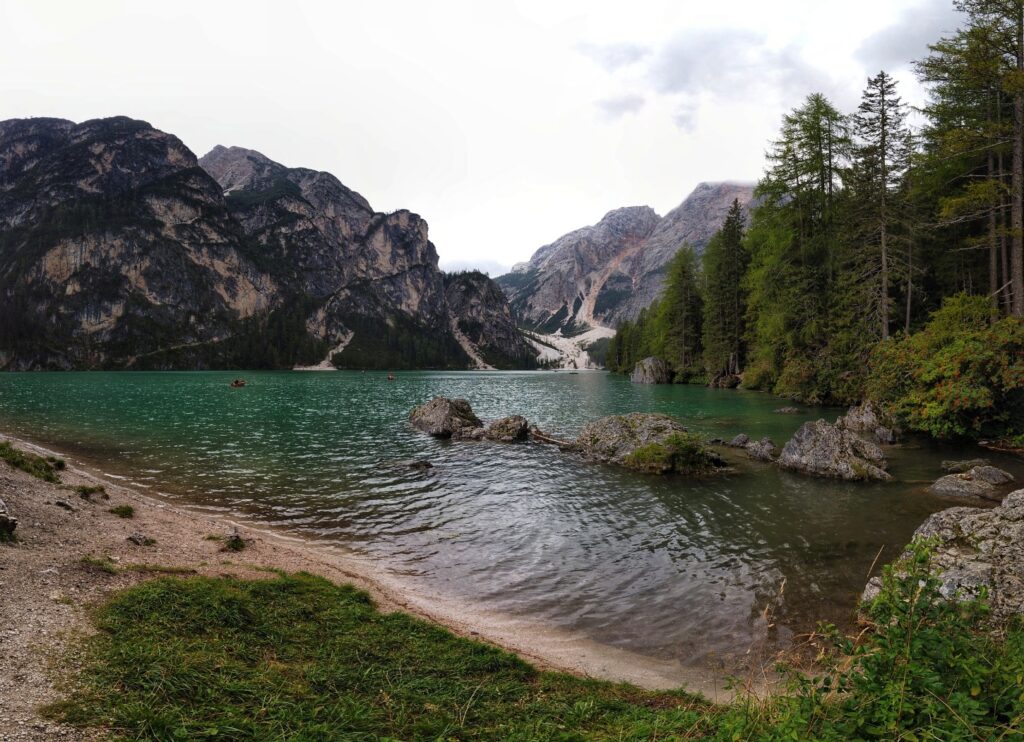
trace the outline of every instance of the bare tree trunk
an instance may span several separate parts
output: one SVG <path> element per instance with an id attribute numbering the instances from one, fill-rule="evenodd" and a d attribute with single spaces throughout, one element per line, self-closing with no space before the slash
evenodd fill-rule
<path id="1" fill-rule="evenodd" d="M 905 327 L 905 334 L 909 336 L 911 327 L 912 288 L 913 256 L 913 239 L 912 237 L 908 247 L 908 268 L 907 275 L 906 298 Z"/>
<path id="2" fill-rule="evenodd" d="M 1011 226 L 1012 234 L 1011 277 L 1013 298 L 1012 313 L 1017 316 L 1024 316 L 1024 201 L 1024 139 L 1024 93 L 1018 90 L 1014 93 L 1013 112 L 1014 110 L 1011 192 Z M 1024 6 L 1019 6 L 1015 9 L 1016 17 L 1015 56 L 1017 75 L 1024 75 Z"/>
<path id="3" fill-rule="evenodd" d="M 997 217 L 995 203 L 989 208 L 988 223 L 989 257 L 989 275 L 990 295 L 993 303 L 998 309 L 1000 288 L 998 273 Z M 993 154 L 989 150 L 988 157 L 988 178 L 992 180 L 994 173 L 994 161 Z"/>

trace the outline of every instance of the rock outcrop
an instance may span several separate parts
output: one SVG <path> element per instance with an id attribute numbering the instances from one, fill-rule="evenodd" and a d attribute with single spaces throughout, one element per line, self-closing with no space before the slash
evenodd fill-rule
<path id="1" fill-rule="evenodd" d="M 668 365 L 664 360 L 654 357 L 647 357 L 642 360 L 637 362 L 630 376 L 630 380 L 634 383 L 645 384 L 667 384 L 672 382 L 672 372 Z"/>
<path id="2" fill-rule="evenodd" d="M 512 415 L 492 422 L 485 428 L 485 437 L 490 440 L 510 443 L 528 439 L 530 429 L 528 421 L 522 415 Z"/>
<path id="3" fill-rule="evenodd" d="M 770 462 L 775 460 L 776 446 L 770 438 L 764 437 L 759 441 L 750 441 L 744 447 L 748 457 L 754 460 Z"/>
<path id="4" fill-rule="evenodd" d="M 992 620 L 998 626 L 1024 613 L 1024 489 L 1009 494 L 1000 506 L 991 509 L 955 507 L 931 515 L 915 532 L 915 536 L 937 539 L 938 545 L 933 549 L 932 569 L 941 582 L 940 592 L 947 600 L 977 598 L 983 587 L 986 591 Z M 881 583 L 875 577 L 865 591 L 863 598 L 868 601 L 877 595 Z"/>
<path id="5" fill-rule="evenodd" d="M 751 442 L 749 436 L 744 433 L 740 433 L 730 440 L 726 445 L 737 448 L 744 448 Z"/>
<path id="6" fill-rule="evenodd" d="M 887 463 L 881 450 L 875 443 L 868 441 L 846 428 L 819 420 L 805 423 L 784 446 L 778 462 L 783 468 L 819 476 L 851 480 L 878 480 L 887 481 L 892 478 L 885 470 Z"/>
<path id="7" fill-rule="evenodd" d="M 470 281 L 471 297 L 459 295 L 466 282 L 444 278 L 424 219 L 404 209 L 389 214 L 375 213 L 366 200 L 329 173 L 283 166 L 252 150 L 219 146 L 199 160 L 180 140 L 141 121 L 120 117 L 76 123 L 56 118 L 0 121 L 0 367 L 7 369 L 269 367 L 316 364 L 336 355 L 349 367 L 411 366 L 466 368 L 472 360 L 453 328 L 484 319 L 493 326 L 476 333 L 488 353 L 518 367 L 532 367 L 534 354 L 516 330 L 502 292 L 485 275 Z"/>
<path id="8" fill-rule="evenodd" d="M 614 464 L 647 473 L 665 474 L 673 472 L 687 474 L 709 473 L 723 466 L 724 462 L 681 424 L 666 415 L 651 413 L 632 413 L 605 417 L 586 424 L 573 447 L 589 460 Z"/>
<path id="9" fill-rule="evenodd" d="M 0 542 L 9 541 L 13 539 L 15 530 L 19 521 L 10 512 L 6 504 L 0 499 Z"/>
<path id="10" fill-rule="evenodd" d="M 949 474 L 942 477 L 928 488 L 931 493 L 939 496 L 967 498 L 972 497 L 999 501 L 1006 489 L 1001 486 L 1011 484 L 1015 480 L 1009 473 L 995 467 L 983 464 L 975 466 L 963 472 Z"/>
<path id="11" fill-rule="evenodd" d="M 416 428 L 433 436 L 443 438 L 464 438 L 481 437 L 475 433 L 483 430 L 481 421 L 474 413 L 468 401 L 461 399 L 450 399 L 438 396 L 426 403 L 413 409 L 410 415 L 410 423 Z"/>
<path id="12" fill-rule="evenodd" d="M 872 441 L 882 444 L 893 444 L 897 442 L 900 432 L 895 420 L 876 403 L 869 400 L 859 405 L 851 407 L 846 414 L 838 419 L 836 424 L 841 427 L 854 432 Z"/>
<path id="13" fill-rule="evenodd" d="M 699 252 L 722 224 L 734 199 L 748 207 L 753 199 L 753 184 L 724 182 L 700 184 L 678 207 L 661 218 L 647 206 L 622 208 L 609 212 L 597 224 L 573 231 L 538 249 L 529 261 L 516 265 L 511 272 L 497 279 L 521 321 L 532 330 L 549 334 L 560 330 L 568 336 L 580 328 L 601 325 L 613 328 L 624 320 L 633 319 L 659 296 L 663 287 L 667 267 L 683 243 Z"/>

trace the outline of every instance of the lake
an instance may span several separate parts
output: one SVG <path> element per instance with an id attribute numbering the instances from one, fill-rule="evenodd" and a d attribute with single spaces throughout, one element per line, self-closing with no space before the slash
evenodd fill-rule
<path id="1" fill-rule="evenodd" d="M 786 401 L 761 393 L 687 386 L 640 386 L 606 373 L 496 372 L 410 372 L 389 383 L 381 373 L 246 372 L 248 387 L 230 390 L 227 383 L 239 372 L 0 373 L 0 429 L 62 450 L 168 497 L 346 549 L 432 594 L 582 634 L 600 643 L 694 666 L 738 667 L 747 650 L 779 647 L 820 620 L 848 624 L 873 562 L 893 559 L 928 514 L 951 505 L 923 491 L 940 474 L 940 459 L 984 456 L 1021 478 L 1021 461 L 968 447 L 950 448 L 919 441 L 889 450 L 894 483 L 846 483 L 791 474 L 728 451 L 736 473 L 702 480 L 640 475 L 586 462 L 548 445 L 439 441 L 413 430 L 406 422 L 410 408 L 437 395 L 467 398 L 483 419 L 520 413 L 545 430 L 567 438 L 598 416 L 631 411 L 667 412 L 706 437 L 770 436 L 780 447 L 805 419 L 834 418 L 842 411 L 808 408 L 800 415 L 775 414 Z M 414 459 L 427 459 L 434 467 L 423 472 L 407 466 Z M 771 605 L 776 625 L 770 628 L 762 613 Z"/>

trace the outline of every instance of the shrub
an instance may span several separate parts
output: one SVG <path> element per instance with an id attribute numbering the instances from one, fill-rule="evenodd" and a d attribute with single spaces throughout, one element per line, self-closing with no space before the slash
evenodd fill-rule
<path id="1" fill-rule="evenodd" d="M 960 295 L 946 300 L 922 331 L 903 339 L 879 343 L 871 357 L 867 396 L 884 403 L 910 428 L 941 438 L 970 437 L 1012 438 L 1024 432 L 1024 320 L 1010 317 L 995 321 L 992 308 L 986 298 Z"/>
<path id="2" fill-rule="evenodd" d="M 120 505 L 109 509 L 109 512 L 117 516 L 118 517 L 127 519 L 134 517 L 134 508 L 130 505 Z"/>
<path id="3" fill-rule="evenodd" d="M 65 461 L 52 457 L 43 457 L 14 448 L 9 442 L 3 441 L 0 445 L 0 458 L 13 467 L 21 470 L 44 481 L 55 483 L 60 481 L 58 471 L 65 469 Z"/>

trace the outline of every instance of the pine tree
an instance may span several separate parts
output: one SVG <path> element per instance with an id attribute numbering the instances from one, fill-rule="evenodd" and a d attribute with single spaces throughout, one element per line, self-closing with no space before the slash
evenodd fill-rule
<path id="1" fill-rule="evenodd" d="M 745 362 L 744 317 L 746 313 L 746 294 L 743 284 L 743 279 L 748 267 L 749 257 L 743 244 L 744 234 L 744 214 L 738 200 L 734 200 L 722 227 L 710 240 L 703 253 L 703 270 L 705 290 L 703 325 L 703 360 L 709 379 L 725 375 L 735 375 L 741 372 Z"/>

